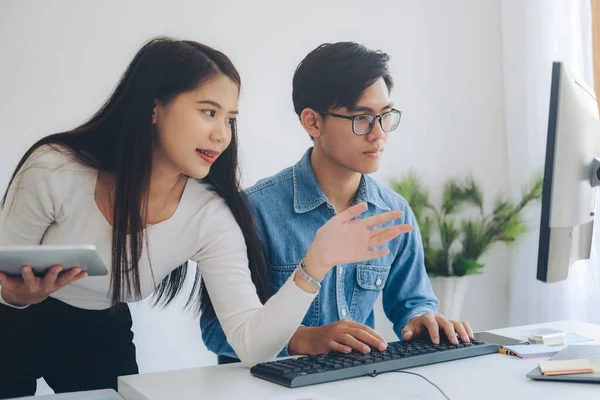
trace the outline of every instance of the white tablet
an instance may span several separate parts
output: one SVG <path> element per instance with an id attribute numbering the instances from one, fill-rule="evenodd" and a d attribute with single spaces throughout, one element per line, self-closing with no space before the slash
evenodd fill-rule
<path id="1" fill-rule="evenodd" d="M 14 246 L 0 246 L 0 271 L 10 275 L 17 276 L 21 276 L 21 269 L 23 265 L 30 265 L 36 275 L 41 276 L 45 275 L 46 271 L 55 265 L 62 265 L 64 271 L 76 267 L 80 267 L 91 276 L 107 275 L 108 273 L 106 266 L 99 256 L 94 245 L 36 245 Z"/>

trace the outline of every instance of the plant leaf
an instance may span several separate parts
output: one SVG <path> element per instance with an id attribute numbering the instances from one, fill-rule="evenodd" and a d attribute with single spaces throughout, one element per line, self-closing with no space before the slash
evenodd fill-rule
<path id="1" fill-rule="evenodd" d="M 529 184 L 523 188 L 523 195 L 522 202 L 526 203 L 532 200 L 541 200 L 542 196 L 543 186 L 543 172 L 539 172 L 534 175 L 534 177 Z"/>
<path id="2" fill-rule="evenodd" d="M 424 250 L 425 265 L 428 276 L 449 276 L 450 271 L 447 264 L 443 262 L 442 258 L 442 252 L 440 249 L 436 249 L 429 247 L 425 247 Z"/>
<path id="3" fill-rule="evenodd" d="M 477 260 L 489 247 L 492 243 L 490 226 L 482 219 L 478 220 L 471 220 L 463 221 L 461 226 L 462 236 L 462 249 L 459 256 L 469 259 Z"/>
<path id="4" fill-rule="evenodd" d="M 421 226 L 423 223 L 424 211 L 429 208 L 431 208 L 429 201 L 429 194 L 420 181 L 420 179 L 416 172 L 411 170 L 409 173 L 399 180 L 390 180 L 390 188 L 394 191 L 402 196 L 408 203 L 412 210 L 417 222 Z"/>
<path id="5" fill-rule="evenodd" d="M 453 263 L 453 273 L 458 276 L 470 275 L 473 274 L 480 273 L 480 271 L 485 265 L 481 264 L 474 260 L 463 257 L 457 257 Z"/>
<path id="6" fill-rule="evenodd" d="M 497 221 L 510 218 L 510 215 L 514 213 L 515 209 L 514 205 L 510 202 L 505 200 L 500 200 L 499 198 L 496 202 L 492 216 L 493 220 Z"/>
<path id="7" fill-rule="evenodd" d="M 459 236 L 459 230 L 455 226 L 455 221 L 450 218 L 446 218 L 441 221 L 440 232 L 441 239 L 442 245 L 442 249 L 447 252 Z"/>
<path id="8" fill-rule="evenodd" d="M 477 207 L 483 213 L 483 197 L 482 192 L 475 182 L 472 177 L 470 177 L 463 182 L 451 180 L 446 184 L 444 188 L 442 209 L 443 213 L 448 214 L 455 213 L 465 206 L 470 205 Z"/>
<path id="9" fill-rule="evenodd" d="M 425 217 L 422 223 L 418 223 L 419 225 L 420 230 L 423 243 L 429 245 L 431 241 L 431 237 L 433 226 L 433 222 L 432 218 L 428 217 Z"/>
<path id="10" fill-rule="evenodd" d="M 517 238 L 528 230 L 521 220 L 518 214 L 511 217 L 506 224 L 499 238 L 502 241 L 509 245 L 517 239 Z"/>

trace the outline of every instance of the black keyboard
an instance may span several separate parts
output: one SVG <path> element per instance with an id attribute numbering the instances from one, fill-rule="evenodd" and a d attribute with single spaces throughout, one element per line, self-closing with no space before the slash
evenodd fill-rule
<path id="1" fill-rule="evenodd" d="M 477 356 L 498 352 L 498 345 L 475 340 L 468 343 L 462 343 L 459 338 L 459 345 L 452 344 L 445 338 L 436 346 L 430 340 L 421 339 L 405 342 L 401 341 L 388 343 L 388 348 L 384 351 L 373 350 L 367 354 L 353 352 L 349 354 L 337 353 L 331 353 L 324 355 L 305 356 L 294 359 L 288 359 L 258 364 L 251 369 L 251 375 L 291 388 L 369 375 L 374 375 L 385 372 Z"/>

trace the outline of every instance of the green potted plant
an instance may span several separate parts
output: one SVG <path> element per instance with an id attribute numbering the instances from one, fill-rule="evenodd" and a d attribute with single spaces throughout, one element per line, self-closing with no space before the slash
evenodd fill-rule
<path id="1" fill-rule="evenodd" d="M 495 243 L 500 242 L 509 246 L 527 230 L 521 218 L 521 211 L 529 204 L 540 200 L 542 195 L 543 177 L 540 173 L 533 178 L 530 185 L 524 189 L 521 199 L 518 203 L 498 198 L 492 212 L 485 214 L 482 190 L 472 177 L 462 180 L 450 179 L 445 185 L 441 204 L 439 208 L 431 204 L 428 190 L 422 185 L 421 180 L 415 172 L 411 171 L 399 180 L 391 180 L 390 187 L 406 199 L 413 211 L 421 232 L 424 250 L 425 266 L 435 292 L 440 302 L 440 312 L 450 318 L 460 318 L 460 311 L 467 285 L 467 276 L 481 273 L 484 266 L 479 259 Z"/>

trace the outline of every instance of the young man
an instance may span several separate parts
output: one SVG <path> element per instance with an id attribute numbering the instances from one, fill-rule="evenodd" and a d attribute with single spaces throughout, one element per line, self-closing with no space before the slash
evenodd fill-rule
<path id="1" fill-rule="evenodd" d="M 410 207 L 402 197 L 377 183 L 368 174 L 378 171 L 388 135 L 397 128 L 402 114 L 393 107 L 390 95 L 393 84 L 388 68 L 388 55 L 351 42 L 323 44 L 309 54 L 298 66 L 293 79 L 293 98 L 295 110 L 303 126 L 314 142 L 314 147 L 309 149 L 298 163 L 274 176 L 260 181 L 245 192 L 255 215 L 269 269 L 269 279 L 274 294 L 296 269 L 318 229 L 333 216 L 360 202 L 368 204 L 360 219 L 382 211 L 399 210 L 404 211 L 403 222 L 415 227 L 414 231 L 391 241 L 386 245 L 390 252 L 382 258 L 359 264 L 338 265 L 325 276 L 314 277 L 321 285 L 320 291 L 299 328 L 280 355 L 327 353 L 331 351 L 349 352 L 353 349 L 367 353 L 372 348 L 385 349 L 386 343 L 374 330 L 373 306 L 381 291 L 386 315 L 394 325 L 394 331 L 403 341 L 427 333 L 436 344 L 442 331 L 457 344 L 456 333 L 466 342 L 473 335 L 468 323 L 451 321 L 437 313 L 438 303 L 426 274 L 421 237 Z M 215 314 L 203 314 L 201 318 L 202 337 L 208 349 L 221 356 L 220 362 L 236 356 L 227 342 Z"/>

